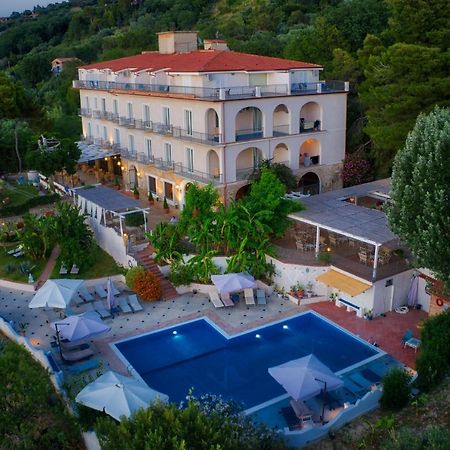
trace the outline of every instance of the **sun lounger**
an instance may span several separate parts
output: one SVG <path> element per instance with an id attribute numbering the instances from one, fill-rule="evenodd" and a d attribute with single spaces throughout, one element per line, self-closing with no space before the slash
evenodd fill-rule
<path id="1" fill-rule="evenodd" d="M 83 300 L 87 302 L 95 300 L 93 296 L 85 286 L 81 286 L 83 287 L 80 287 L 78 293 Z"/>
<path id="2" fill-rule="evenodd" d="M 121 296 L 118 300 L 118 303 L 120 308 L 123 313 L 131 313 L 132 311 L 132 310 L 129 304 L 127 303 L 126 298 L 122 297 Z"/>
<path id="3" fill-rule="evenodd" d="M 79 273 L 79 269 L 74 263 L 70 271 L 70 274 L 75 275 Z"/>
<path id="4" fill-rule="evenodd" d="M 60 275 L 64 275 L 68 273 L 68 271 L 64 264 L 65 263 L 62 263 L 60 268 L 59 273 Z"/>
<path id="5" fill-rule="evenodd" d="M 249 288 L 248 289 L 244 289 L 244 291 L 245 301 L 246 305 L 255 305 L 254 290 Z"/>
<path id="6" fill-rule="evenodd" d="M 263 289 L 257 289 L 256 292 L 256 296 L 258 305 L 263 305 L 267 304 L 265 292 Z"/>
<path id="7" fill-rule="evenodd" d="M 225 306 L 224 305 L 217 292 L 210 292 L 209 295 L 209 297 L 211 301 L 216 308 L 220 308 Z"/>
<path id="8" fill-rule="evenodd" d="M 22 248 L 22 245 L 19 245 L 19 246 L 7 252 L 8 256 L 9 254 L 10 256 L 15 254 L 21 252 Z"/>
<path id="9" fill-rule="evenodd" d="M 99 367 L 99 361 L 96 359 L 92 359 L 87 361 L 69 366 L 70 367 L 67 367 L 68 372 L 73 375 L 79 374 L 88 370 L 90 370 L 95 369 Z"/>
<path id="10" fill-rule="evenodd" d="M 231 300 L 230 295 L 229 293 L 225 293 L 221 295 L 221 299 L 223 303 L 226 307 L 234 306 L 234 302 Z"/>
<path id="11" fill-rule="evenodd" d="M 83 306 L 85 306 L 85 312 L 96 312 L 92 304 L 93 303 L 87 303 Z"/>
<path id="12" fill-rule="evenodd" d="M 67 352 L 63 352 L 62 354 L 64 361 L 69 362 L 77 362 L 90 357 L 94 355 L 94 352 L 89 348 L 87 349 L 82 350 Z"/>
<path id="13" fill-rule="evenodd" d="M 120 290 L 117 289 L 113 282 L 111 283 L 112 285 L 113 295 L 116 296 L 120 294 L 121 293 Z"/>
<path id="14" fill-rule="evenodd" d="M 102 285 L 98 284 L 96 285 L 95 286 L 95 291 L 97 295 L 101 298 L 106 298 L 107 296 L 107 292 L 103 287 Z"/>
<path id="15" fill-rule="evenodd" d="M 89 348 L 89 344 L 86 342 L 81 341 L 77 342 L 64 341 L 60 341 L 62 350 L 64 351 L 77 349 L 78 350 L 83 350 Z"/>
<path id="16" fill-rule="evenodd" d="M 103 318 L 107 318 L 111 316 L 110 312 L 105 308 L 102 301 L 98 301 L 94 302 L 94 307 L 96 311 L 100 316 L 103 320 Z"/>
<path id="17" fill-rule="evenodd" d="M 17 258 L 22 256 L 24 255 L 23 251 L 19 251 L 19 252 L 13 254 L 12 256 Z"/>
<path id="18" fill-rule="evenodd" d="M 143 309 L 142 305 L 140 304 L 138 299 L 136 295 L 134 294 L 128 296 L 128 302 L 134 312 L 142 311 Z"/>

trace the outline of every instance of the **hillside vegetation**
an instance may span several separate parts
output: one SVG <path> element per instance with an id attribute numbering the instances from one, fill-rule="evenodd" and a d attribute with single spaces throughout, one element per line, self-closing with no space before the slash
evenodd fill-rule
<path id="1" fill-rule="evenodd" d="M 47 133 L 60 137 L 78 138 L 80 131 L 80 122 L 77 116 L 78 93 L 71 88 L 71 80 L 76 77 L 76 63 L 58 78 L 51 77 L 50 62 L 53 58 L 74 56 L 85 63 L 119 57 L 157 48 L 155 32 L 169 30 L 198 30 L 200 38 L 220 37 L 227 40 L 233 50 L 314 62 L 325 65 L 324 78 L 351 80 L 352 91 L 349 100 L 348 123 L 348 152 L 355 152 L 371 160 L 379 177 L 389 174 L 393 157 L 412 127 L 419 112 L 428 112 L 437 104 L 444 106 L 450 102 L 450 51 L 450 8 L 445 0 L 164 0 L 71 0 L 65 3 L 36 8 L 37 18 L 29 11 L 22 14 L 14 13 L 8 22 L 0 24 L 0 82 L 0 154 L 3 172 L 17 170 L 17 159 L 14 152 L 14 133 L 18 132 L 21 155 L 25 154 L 34 144 L 37 134 Z"/>

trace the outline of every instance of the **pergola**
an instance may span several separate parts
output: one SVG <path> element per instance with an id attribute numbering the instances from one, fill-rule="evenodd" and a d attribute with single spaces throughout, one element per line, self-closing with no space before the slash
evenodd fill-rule
<path id="1" fill-rule="evenodd" d="M 123 194 L 113 189 L 107 188 L 97 183 L 96 185 L 74 188 L 70 190 L 73 196 L 74 202 L 80 209 L 80 211 L 87 214 L 97 221 L 97 223 L 106 225 L 106 214 L 107 212 L 119 218 L 120 230 L 121 236 L 124 236 L 122 220 L 129 214 L 133 214 L 140 211 L 143 215 L 144 219 L 144 231 L 147 232 L 147 215 L 150 208 L 142 208 L 138 201 Z"/>
<path id="2" fill-rule="evenodd" d="M 328 192 L 302 199 L 305 210 L 290 214 L 289 217 L 297 221 L 316 227 L 315 251 L 317 256 L 320 251 L 320 230 L 323 229 L 333 233 L 339 234 L 358 241 L 373 245 L 375 249 L 374 256 L 372 277 L 376 279 L 379 251 L 382 245 L 392 246 L 393 243 L 399 243 L 399 239 L 389 228 L 385 213 L 380 210 L 358 206 L 357 201 L 358 197 L 366 196 L 385 201 L 389 198 L 390 184 L 390 179 L 384 179 L 365 184 Z"/>
<path id="3" fill-rule="evenodd" d="M 82 151 L 79 159 L 78 164 L 88 163 L 90 161 L 99 160 L 116 155 L 120 155 L 119 151 L 111 147 L 103 147 L 94 143 L 90 144 L 80 140 L 77 144 L 78 148 Z"/>

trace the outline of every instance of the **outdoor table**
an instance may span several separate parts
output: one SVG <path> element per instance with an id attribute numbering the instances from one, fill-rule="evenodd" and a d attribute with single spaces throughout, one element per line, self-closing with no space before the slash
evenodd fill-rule
<path id="1" fill-rule="evenodd" d="M 233 303 L 237 303 L 240 299 L 240 298 L 239 294 L 235 293 L 236 294 L 231 294 L 231 296 L 230 297 L 233 302 Z"/>

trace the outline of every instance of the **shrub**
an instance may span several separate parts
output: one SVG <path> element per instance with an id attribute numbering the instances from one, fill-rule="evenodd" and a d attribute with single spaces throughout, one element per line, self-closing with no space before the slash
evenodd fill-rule
<path id="1" fill-rule="evenodd" d="M 163 204 L 163 208 L 165 209 L 169 209 L 169 207 L 166 197 L 164 197 Z"/>
<path id="2" fill-rule="evenodd" d="M 150 272 L 144 272 L 137 274 L 134 280 L 134 291 L 144 300 L 150 301 L 155 300 L 161 300 L 162 292 L 160 281 L 157 276 Z"/>
<path id="3" fill-rule="evenodd" d="M 149 191 L 148 194 L 148 200 L 149 202 L 153 202 L 154 200 L 154 199 L 153 195 L 151 191 Z"/>
<path id="4" fill-rule="evenodd" d="M 426 450 L 431 449 L 436 450 L 447 449 L 450 441 L 450 430 L 442 426 L 434 426 L 424 430 L 420 430 L 404 427 L 397 431 L 393 430 L 390 434 L 390 438 L 381 445 L 381 450 L 401 450 L 405 449 L 412 450 Z"/>
<path id="5" fill-rule="evenodd" d="M 135 186 L 133 189 L 133 195 L 138 198 L 139 198 L 139 191 L 137 187 Z"/>
<path id="6" fill-rule="evenodd" d="M 130 268 L 127 272 L 125 276 L 126 281 L 126 285 L 131 289 L 134 290 L 135 279 L 137 275 L 141 274 L 145 272 L 144 268 L 141 266 L 137 266 Z"/>
<path id="7" fill-rule="evenodd" d="M 136 227 L 144 224 L 144 217 L 142 212 L 134 212 L 136 213 L 131 213 L 126 215 L 125 218 L 125 224 L 128 226 L 132 227 Z"/>
<path id="8" fill-rule="evenodd" d="M 427 391 L 438 385 L 448 374 L 450 369 L 450 310 L 447 310 L 442 313 L 431 317 L 426 320 L 421 331 L 421 341 L 422 339 L 421 353 L 417 361 L 418 378 L 417 383 L 420 389 Z"/>
<path id="9" fill-rule="evenodd" d="M 342 176 L 344 187 L 348 187 L 368 182 L 374 180 L 373 171 L 371 165 L 369 161 L 354 154 L 347 154 L 343 162 Z"/>
<path id="10" fill-rule="evenodd" d="M 36 196 L 31 198 L 20 204 L 16 205 L 11 205 L 0 208 L 0 217 L 6 217 L 11 216 L 20 215 L 27 212 L 30 208 L 41 205 L 49 204 L 54 202 L 60 199 L 59 194 L 50 194 L 48 195 L 40 196 Z"/>
<path id="11" fill-rule="evenodd" d="M 187 285 L 191 284 L 193 280 L 193 276 L 192 269 L 189 265 L 181 264 L 183 263 L 174 262 L 171 266 L 171 271 L 169 276 L 169 280 L 176 286 Z"/>
<path id="12" fill-rule="evenodd" d="M 330 263 L 331 262 L 331 258 L 332 256 L 330 252 L 320 252 L 318 256 L 318 260 L 325 265 Z"/>
<path id="13" fill-rule="evenodd" d="M 380 404 L 383 409 L 392 410 L 399 410 L 408 404 L 410 397 L 410 375 L 402 369 L 398 368 L 394 368 L 388 372 L 388 374 L 382 379 L 383 388 L 383 392 L 380 400 Z"/>

